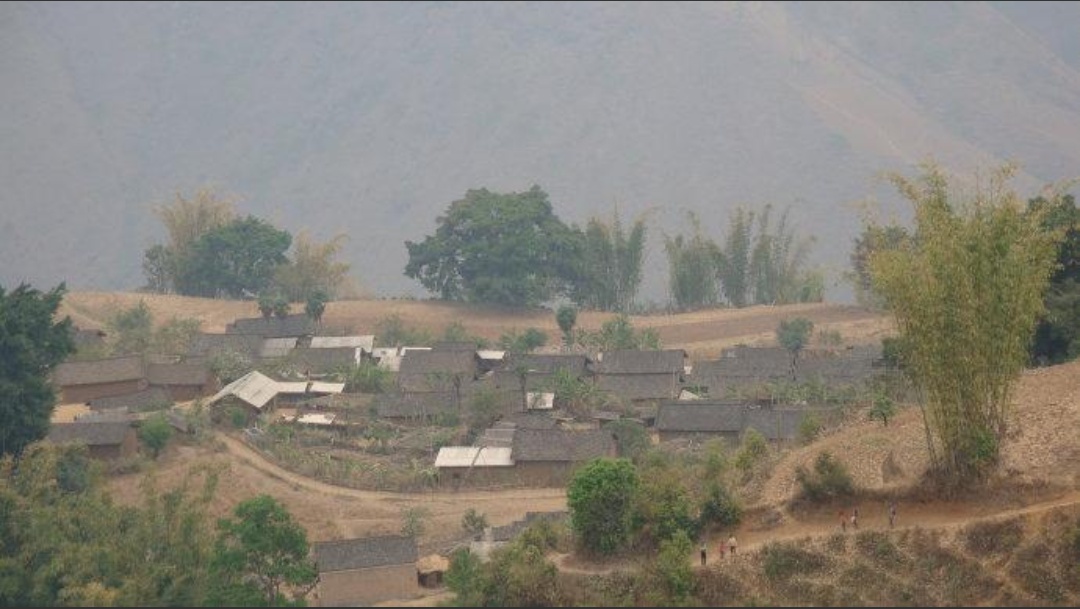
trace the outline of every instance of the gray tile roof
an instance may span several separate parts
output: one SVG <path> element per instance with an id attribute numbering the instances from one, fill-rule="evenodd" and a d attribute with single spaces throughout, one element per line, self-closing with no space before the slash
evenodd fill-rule
<path id="1" fill-rule="evenodd" d="M 404 391 L 446 391 L 454 389 L 453 378 L 456 376 L 461 379 L 463 385 L 476 379 L 478 371 L 478 363 L 476 353 L 463 351 L 414 351 L 410 350 L 403 356 L 397 378 L 399 387 Z"/>
<path id="2" fill-rule="evenodd" d="M 416 563 L 418 553 L 415 540 L 409 537 L 394 535 L 314 543 L 315 563 L 320 573 L 410 564 Z"/>
<path id="3" fill-rule="evenodd" d="M 826 407 L 767 407 L 727 400 L 713 401 L 696 400 L 689 402 L 662 402 L 659 406 L 655 427 L 658 431 L 679 432 L 726 433 L 739 433 L 752 427 L 770 440 L 795 438 L 804 418 L 812 414 L 828 416 L 837 409 Z"/>
<path id="4" fill-rule="evenodd" d="M 625 374 L 597 375 L 596 380 L 597 386 L 602 390 L 608 391 L 624 399 L 632 400 L 653 399 L 673 399 L 677 397 L 682 385 L 675 373 L 660 373 L 658 374 Z"/>
<path id="5" fill-rule="evenodd" d="M 601 353 L 594 365 L 595 371 L 599 374 L 623 374 L 660 373 L 664 372 L 682 374 L 686 363 L 686 354 L 684 350 L 678 349 L 671 350 L 616 350 Z"/>
<path id="6" fill-rule="evenodd" d="M 145 370 L 142 357 L 138 355 L 86 361 L 63 362 L 54 369 L 52 377 L 55 385 L 62 387 L 119 382 L 145 379 Z"/>
<path id="7" fill-rule="evenodd" d="M 316 327 L 314 321 L 305 314 L 294 314 L 281 318 L 274 316 L 267 318 L 260 317 L 252 318 L 241 318 L 226 326 L 226 333 L 231 334 L 254 335 L 269 338 L 302 337 L 311 336 L 315 333 Z"/>
<path id="8" fill-rule="evenodd" d="M 210 357 L 228 351 L 236 352 L 253 361 L 257 360 L 263 344 L 263 337 L 255 335 L 229 334 L 213 334 L 199 333 L 194 337 L 188 351 L 189 355 Z"/>
<path id="9" fill-rule="evenodd" d="M 51 426 L 47 438 L 51 442 L 57 444 L 76 442 L 81 442 L 91 446 L 102 446 L 122 444 L 128 432 L 132 427 L 130 422 L 122 421 L 95 421 L 90 422 L 55 423 Z"/>
<path id="10" fill-rule="evenodd" d="M 430 392 L 428 393 L 413 393 L 407 394 L 395 393 L 383 394 L 377 397 L 374 402 L 379 417 L 386 418 L 401 418 L 412 419 L 433 417 L 443 413 L 458 413 L 453 392 Z M 465 397 L 463 395 L 461 408 L 463 416 L 466 406 Z"/>
<path id="11" fill-rule="evenodd" d="M 127 409 L 131 411 L 136 411 L 155 406 L 167 406 L 173 403 L 166 390 L 160 387 L 150 387 L 137 392 L 116 396 L 98 398 L 90 400 L 87 404 L 93 410 Z"/>
<path id="12" fill-rule="evenodd" d="M 526 387 L 528 391 L 548 390 L 552 389 L 552 378 L 559 369 L 565 369 L 576 378 L 584 378 L 590 374 L 587 367 L 588 359 L 585 355 L 563 354 L 527 354 L 510 356 L 493 372 L 492 381 L 497 388 L 520 390 L 519 366 L 526 371 Z"/>
<path id="13" fill-rule="evenodd" d="M 151 385 L 168 386 L 205 385 L 209 378 L 208 362 L 201 360 L 176 363 L 147 363 L 146 368 L 146 377 Z"/>
<path id="14" fill-rule="evenodd" d="M 358 366 L 360 349 L 356 347 L 333 347 L 319 348 L 297 347 L 289 355 L 290 360 L 301 370 L 306 370 L 316 373 L 326 373 L 350 370 Z"/>
<path id="15" fill-rule="evenodd" d="M 615 439 L 611 432 L 606 430 L 572 431 L 561 429 L 515 429 L 512 455 L 515 462 L 539 461 L 576 462 L 586 461 L 594 458 L 614 455 L 616 451 Z"/>

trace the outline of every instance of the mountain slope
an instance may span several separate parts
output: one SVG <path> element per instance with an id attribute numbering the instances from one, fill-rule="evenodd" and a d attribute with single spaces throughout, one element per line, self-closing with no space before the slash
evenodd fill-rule
<path id="1" fill-rule="evenodd" d="M 666 268 L 659 234 L 683 229 L 683 210 L 698 210 L 707 230 L 719 235 L 736 204 L 789 206 L 803 233 L 818 236 L 813 259 L 835 274 L 842 269 L 859 220 L 851 203 L 871 197 L 902 218 L 907 210 L 876 177 L 881 171 L 908 171 L 931 155 L 959 173 L 1013 159 L 1024 165 L 1016 186 L 1025 193 L 1070 175 L 1080 163 L 1080 84 L 1075 45 L 1048 24 L 1080 16 L 1077 7 L 1045 7 L 1057 20 L 1038 20 L 1006 3 L 339 3 L 124 3 L 5 3 L 0 8 L 0 80 L 19 85 L 0 88 L 0 179 L 7 187 L 0 195 L 0 281 L 68 282 L 76 287 L 131 288 L 141 285 L 141 251 L 164 237 L 151 207 L 207 184 L 242 197 L 240 208 L 293 231 L 308 227 L 318 239 L 347 231 L 345 257 L 365 285 L 382 294 L 420 291 L 403 275 L 406 239 L 423 239 L 447 205 L 473 187 L 520 191 L 537 182 L 550 193 L 558 215 L 574 223 L 610 213 L 616 203 L 625 218 L 653 209 L 643 300 L 665 301 Z"/>

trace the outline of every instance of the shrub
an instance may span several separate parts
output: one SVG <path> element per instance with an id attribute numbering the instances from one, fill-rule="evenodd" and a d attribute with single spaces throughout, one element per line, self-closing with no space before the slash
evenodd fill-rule
<path id="1" fill-rule="evenodd" d="M 461 525 L 464 530 L 474 536 L 481 534 L 488 525 L 487 520 L 485 515 L 477 512 L 474 508 L 469 508 L 463 516 Z"/>
<path id="2" fill-rule="evenodd" d="M 742 509 L 735 497 L 725 487 L 718 483 L 714 483 L 710 487 L 707 496 L 702 505 L 700 514 L 701 528 L 704 529 L 710 525 L 733 526 L 739 524 L 742 518 Z"/>
<path id="3" fill-rule="evenodd" d="M 973 523 L 964 528 L 962 534 L 966 550 L 970 553 L 978 555 L 1011 553 L 1018 547 L 1023 537 L 1023 532 L 1021 524 L 1016 518 L 1001 522 L 987 521 Z"/>
<path id="4" fill-rule="evenodd" d="M 803 444 L 809 444 L 817 438 L 821 431 L 823 424 L 820 416 L 814 413 L 810 413 L 803 417 L 799 425 L 798 434 L 799 441 Z"/>
<path id="5" fill-rule="evenodd" d="M 813 474 L 801 466 L 796 468 L 796 480 L 800 486 L 804 498 L 814 502 L 853 495 L 854 487 L 851 477 L 845 466 L 834 458 L 829 452 L 825 451 L 819 454 L 815 462 Z"/>
<path id="6" fill-rule="evenodd" d="M 774 581 L 791 578 L 796 575 L 805 575 L 820 571 L 829 566 L 829 560 L 823 555 L 800 548 L 794 544 L 786 542 L 774 542 L 766 545 L 764 549 L 764 572 L 767 578 Z"/>

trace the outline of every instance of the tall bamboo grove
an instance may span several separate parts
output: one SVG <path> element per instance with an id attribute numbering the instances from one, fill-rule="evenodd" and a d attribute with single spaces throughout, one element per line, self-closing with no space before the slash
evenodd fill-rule
<path id="1" fill-rule="evenodd" d="M 935 164 L 924 164 L 922 175 L 912 180 L 896 174 L 889 177 L 901 194 L 914 205 L 915 239 L 906 247 L 874 253 L 870 263 L 872 279 L 894 314 L 904 347 L 904 367 L 922 394 L 924 420 L 932 467 L 948 479 L 959 482 L 984 474 L 998 463 L 1001 441 L 1006 432 L 1012 391 L 1028 359 L 1028 348 L 1056 258 L 1060 235 L 1042 229 L 1040 212 L 1027 212 L 1020 198 L 1006 186 L 1016 171 L 1011 165 L 999 168 L 977 183 L 970 193 L 950 199 L 948 179 Z"/>

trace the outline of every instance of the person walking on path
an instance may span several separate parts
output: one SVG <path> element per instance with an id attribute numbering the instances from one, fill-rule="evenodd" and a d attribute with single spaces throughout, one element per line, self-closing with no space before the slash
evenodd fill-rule
<path id="1" fill-rule="evenodd" d="M 841 526 L 842 532 L 846 532 L 846 524 L 847 518 L 844 510 L 839 510 L 838 514 Z"/>
<path id="2" fill-rule="evenodd" d="M 851 522 L 853 529 L 858 529 L 858 508 L 854 506 L 851 517 Z"/>
<path id="3" fill-rule="evenodd" d="M 736 538 L 733 533 L 728 539 L 728 547 L 731 557 L 734 559 L 736 555 L 737 546 L 737 542 Z"/>
<path id="4" fill-rule="evenodd" d="M 891 499 L 888 509 L 888 513 L 889 527 L 892 528 L 894 527 L 896 515 L 896 501 Z"/>
<path id="5" fill-rule="evenodd" d="M 700 560 L 702 566 L 706 565 L 707 561 L 707 550 L 706 545 L 703 541 L 700 547 Z"/>

